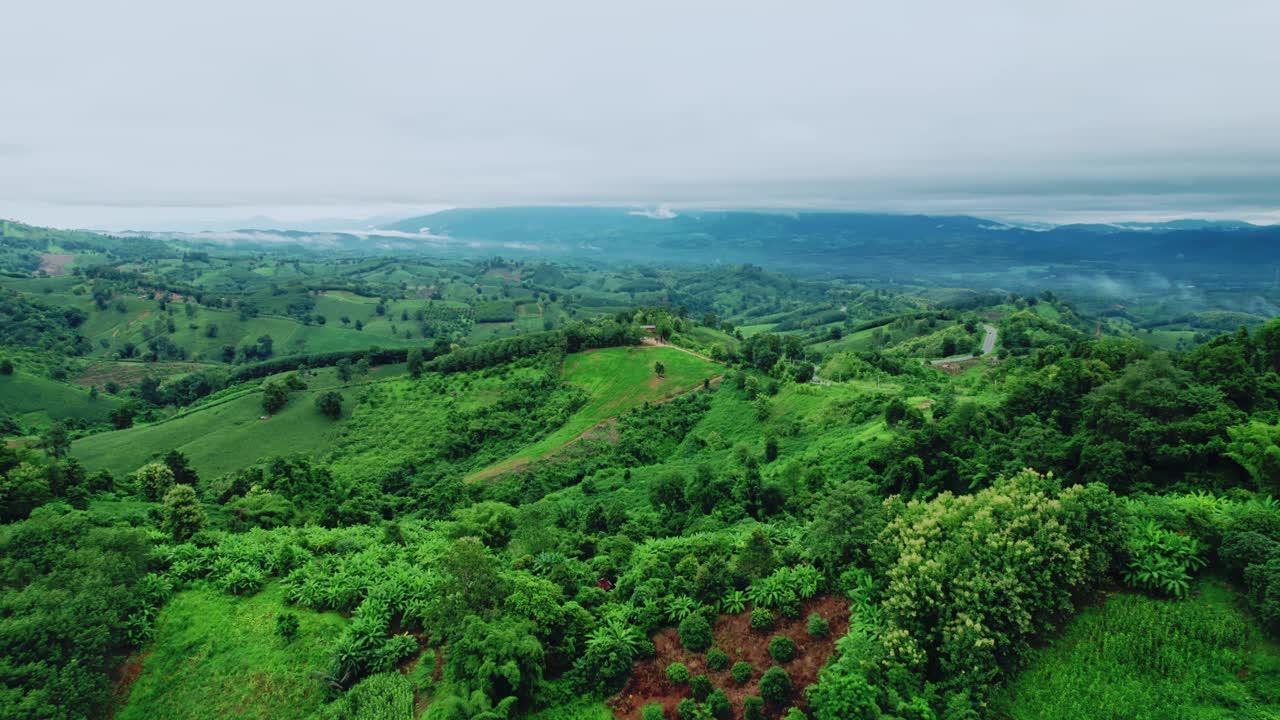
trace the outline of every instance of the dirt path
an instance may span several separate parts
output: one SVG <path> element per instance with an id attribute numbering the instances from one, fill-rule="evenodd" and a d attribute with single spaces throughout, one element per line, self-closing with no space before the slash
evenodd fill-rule
<path id="1" fill-rule="evenodd" d="M 645 347 L 665 347 L 677 350 L 709 362 L 720 364 L 719 362 L 709 357 L 682 347 L 677 346 L 661 340 L 655 337 L 645 337 L 641 339 L 641 345 Z"/>

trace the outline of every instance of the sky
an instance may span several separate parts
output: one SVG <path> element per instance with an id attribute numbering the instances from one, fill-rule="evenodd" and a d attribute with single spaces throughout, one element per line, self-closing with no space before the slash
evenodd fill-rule
<path id="1" fill-rule="evenodd" d="M 363 1 L 291 0 L 43 0 L 6 4 L 0 55 L 0 216 L 57 226 L 154 229 L 264 215 L 308 219 L 402 216 L 450 206 L 533 204 L 821 208 L 966 213 L 1000 218 L 1049 220 L 1226 217 L 1280 223 L 1280 41 L 1280 4 L 1272 0 L 1075 2 L 716 0 Z"/>

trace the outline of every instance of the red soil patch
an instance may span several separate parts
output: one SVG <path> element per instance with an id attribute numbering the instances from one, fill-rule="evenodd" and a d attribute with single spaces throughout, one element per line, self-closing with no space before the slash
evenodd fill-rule
<path id="1" fill-rule="evenodd" d="M 75 256 L 71 254 L 41 254 L 38 270 L 50 276 L 58 276 L 66 274 L 65 266 L 74 260 Z"/>
<path id="2" fill-rule="evenodd" d="M 145 660 L 150 652 L 131 656 L 110 675 L 113 686 L 112 697 L 112 704 L 113 712 L 124 706 L 128 701 L 132 686 L 141 674 Z"/>
<path id="3" fill-rule="evenodd" d="M 729 655 L 730 663 L 724 670 L 712 672 L 707 669 L 705 655 L 689 652 L 680 647 L 677 629 L 669 628 L 661 631 L 652 638 L 656 649 L 656 656 L 636 664 L 626 686 L 607 702 L 619 720 L 638 720 L 643 706 L 651 702 L 661 703 L 666 717 L 675 717 L 675 709 L 680 700 L 692 696 L 688 685 L 674 685 L 666 677 L 665 668 L 672 662 L 684 662 L 692 676 L 707 674 L 715 688 L 722 689 L 730 699 L 734 718 L 741 718 L 744 697 L 759 695 L 758 682 L 764 671 L 777 663 L 769 657 L 767 647 L 772 636 L 784 635 L 792 639 L 797 647 L 796 658 L 781 665 L 791 677 L 795 690 L 792 700 L 794 706 L 803 707 L 803 689 L 816 681 L 817 675 L 833 651 L 836 639 L 847 633 L 850 613 L 847 601 L 837 597 L 824 597 L 804 602 L 799 618 L 792 619 L 780 618 L 774 630 L 767 632 L 752 631 L 749 626 L 750 612 L 720 617 L 713 631 L 715 645 Z M 807 631 L 807 617 L 816 612 L 830 623 L 831 631 L 826 639 L 811 638 Z M 732 663 L 744 660 L 753 666 L 752 679 L 740 686 L 729 675 Z M 766 716 L 778 719 L 789 706 L 778 708 L 766 707 Z"/>

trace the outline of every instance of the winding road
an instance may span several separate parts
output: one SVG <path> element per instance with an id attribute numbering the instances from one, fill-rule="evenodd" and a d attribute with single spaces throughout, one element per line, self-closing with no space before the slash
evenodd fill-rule
<path id="1" fill-rule="evenodd" d="M 988 324 L 982 324 L 985 332 L 981 347 L 981 351 L 978 355 L 970 354 L 950 357 L 929 361 L 935 365 L 965 361 L 988 355 L 993 352 L 998 336 L 998 331 L 996 327 Z"/>

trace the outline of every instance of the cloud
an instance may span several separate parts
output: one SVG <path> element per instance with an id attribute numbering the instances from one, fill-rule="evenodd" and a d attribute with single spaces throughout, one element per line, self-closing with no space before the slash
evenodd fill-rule
<path id="1" fill-rule="evenodd" d="M 655 208 L 642 210 L 631 211 L 629 214 L 653 219 L 673 219 L 677 217 L 677 213 L 672 209 L 670 205 L 664 203 Z"/>
<path id="2" fill-rule="evenodd" d="M 947 210 L 1008 217 L 1094 212 L 1111 218 L 1152 210 L 1198 216 L 1208 211 L 1271 213 L 1280 208 L 1280 95 L 1264 91 L 1280 73 L 1279 5 L 1269 0 L 1022 3 L 1008 1 L 861 3 L 809 0 L 795 3 L 553 0 L 537 3 L 417 3 L 406 0 L 372 0 L 357 7 L 332 0 L 101 3 L 90 0 L 49 0 L 6 8 L 6 25 L 20 29 L 0 44 L 0 77 L 0 96 L 22 101 L 0 115 L 0 212 L 95 220 L 111 205 L 152 217 L 167 208 L 605 203 L 674 209 L 692 205 Z"/>

